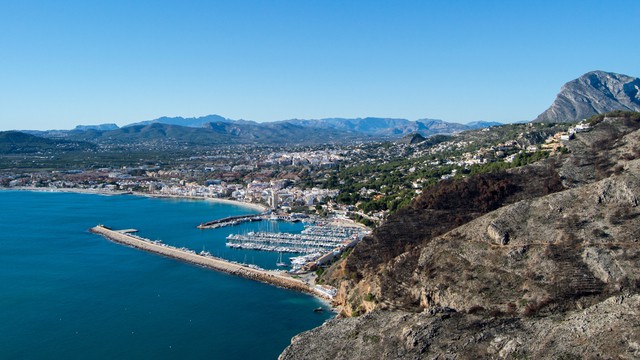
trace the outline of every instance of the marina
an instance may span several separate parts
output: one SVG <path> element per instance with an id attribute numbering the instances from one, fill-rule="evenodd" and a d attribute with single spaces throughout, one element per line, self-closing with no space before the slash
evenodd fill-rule
<path id="1" fill-rule="evenodd" d="M 295 234 L 283 232 L 269 232 L 261 231 L 242 234 L 231 234 L 227 236 L 226 246 L 233 249 L 257 250 L 284 253 L 296 253 L 304 255 L 291 258 L 291 272 L 308 271 L 316 266 L 325 264 L 335 259 L 346 249 L 352 247 L 366 235 L 370 233 L 369 229 L 353 226 L 340 226 L 324 224 L 306 225 L 304 230 L 299 234 Z M 286 265 L 279 259 L 278 266 Z"/>
<path id="2" fill-rule="evenodd" d="M 227 246 L 231 248 L 236 248 L 280 252 L 297 253 L 308 254 L 318 252 L 334 251 L 353 246 L 366 235 L 370 233 L 368 230 L 358 227 L 339 227 L 327 225 L 309 225 L 299 234 L 295 234 L 283 232 L 267 232 L 263 231 L 251 232 L 244 234 L 231 234 L 227 236 Z"/>

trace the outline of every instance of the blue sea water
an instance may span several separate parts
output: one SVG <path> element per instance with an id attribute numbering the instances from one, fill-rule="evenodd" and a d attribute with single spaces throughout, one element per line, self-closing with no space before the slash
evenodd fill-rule
<path id="1" fill-rule="evenodd" d="M 276 226 L 282 231 L 298 232 L 303 228 L 298 224 L 251 223 L 235 227 L 200 231 L 195 227 L 201 222 L 232 215 L 247 214 L 253 211 L 233 205 L 194 200 L 158 199 L 133 196 L 109 196 L 63 193 L 0 191 L 0 358 L 7 359 L 178 359 L 275 359 L 295 334 L 320 325 L 333 314 L 328 311 L 314 314 L 313 309 L 325 305 L 311 296 L 206 269 L 120 245 L 88 232 L 90 228 L 100 223 L 117 229 L 136 228 L 141 236 L 212 253 L 232 260 L 252 262 L 264 267 L 274 268 L 279 254 L 229 249 L 224 246 L 227 234 Z"/>

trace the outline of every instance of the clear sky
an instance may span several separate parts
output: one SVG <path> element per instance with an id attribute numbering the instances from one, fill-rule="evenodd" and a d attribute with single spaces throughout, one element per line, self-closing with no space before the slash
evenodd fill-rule
<path id="1" fill-rule="evenodd" d="M 461 123 L 477 120 L 511 121 L 532 119 L 549 106 L 562 84 L 592 70 L 604 70 L 640 77 L 640 51 L 637 22 L 640 17 L 640 1 L 592 0 L 518 1 L 425 1 L 301 1 L 157 1 L 12 1 L 0 0 L 0 129 L 65 129 L 80 124 L 116 123 L 120 125 L 165 116 L 198 116 L 216 114 L 235 119 L 269 121 L 293 118 L 356 117 L 438 118 Z"/>

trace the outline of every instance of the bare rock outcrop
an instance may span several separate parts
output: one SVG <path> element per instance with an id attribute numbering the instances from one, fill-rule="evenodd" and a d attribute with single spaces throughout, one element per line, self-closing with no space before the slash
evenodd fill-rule
<path id="1" fill-rule="evenodd" d="M 412 313 L 401 311 L 376 311 L 357 318 L 337 319 L 329 321 L 322 326 L 296 336 L 289 347 L 280 356 L 280 360 L 304 359 L 308 360 L 361 359 L 477 359 L 485 358 L 506 359 L 595 359 L 607 358 L 636 359 L 640 356 L 640 295 L 620 295 L 606 299 L 587 308 L 546 317 L 487 317 L 477 314 L 462 313 L 443 308 L 432 308 L 420 313 Z"/>

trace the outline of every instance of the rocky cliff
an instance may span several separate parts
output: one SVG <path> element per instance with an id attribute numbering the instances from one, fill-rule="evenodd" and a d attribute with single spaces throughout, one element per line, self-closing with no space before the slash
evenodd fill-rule
<path id="1" fill-rule="evenodd" d="M 640 79 L 624 75 L 600 71 L 594 71 L 585 74 L 578 78 L 563 85 L 553 104 L 533 121 L 538 122 L 570 122 L 579 121 L 596 114 L 602 114 L 616 110 L 631 111 L 640 111 Z"/>
<path id="2" fill-rule="evenodd" d="M 403 311 L 372 312 L 358 318 L 334 319 L 320 327 L 295 337 L 290 345 L 280 357 L 281 360 L 292 359 L 482 359 L 636 359 L 640 357 L 640 319 L 637 315 L 640 307 L 640 295 L 612 297 L 587 308 L 545 317 L 488 317 L 477 314 L 466 314 L 443 308 L 433 308 L 420 314 Z"/>
<path id="3" fill-rule="evenodd" d="M 427 191 L 409 207 L 399 212 L 356 247 L 347 259 L 334 265 L 325 275 L 325 280 L 339 287 L 338 300 L 347 316 L 366 314 L 355 319 L 336 319 L 316 330 L 300 335 L 283 355 L 283 359 L 376 358 L 396 358 L 559 357 L 618 356 L 632 358 L 640 351 L 638 297 L 640 282 L 640 123 L 636 118 L 605 118 L 589 132 L 580 134 L 567 144 L 570 153 L 507 172 L 481 175 L 461 180 L 441 182 Z M 313 354 L 303 349 L 316 349 Z"/>

